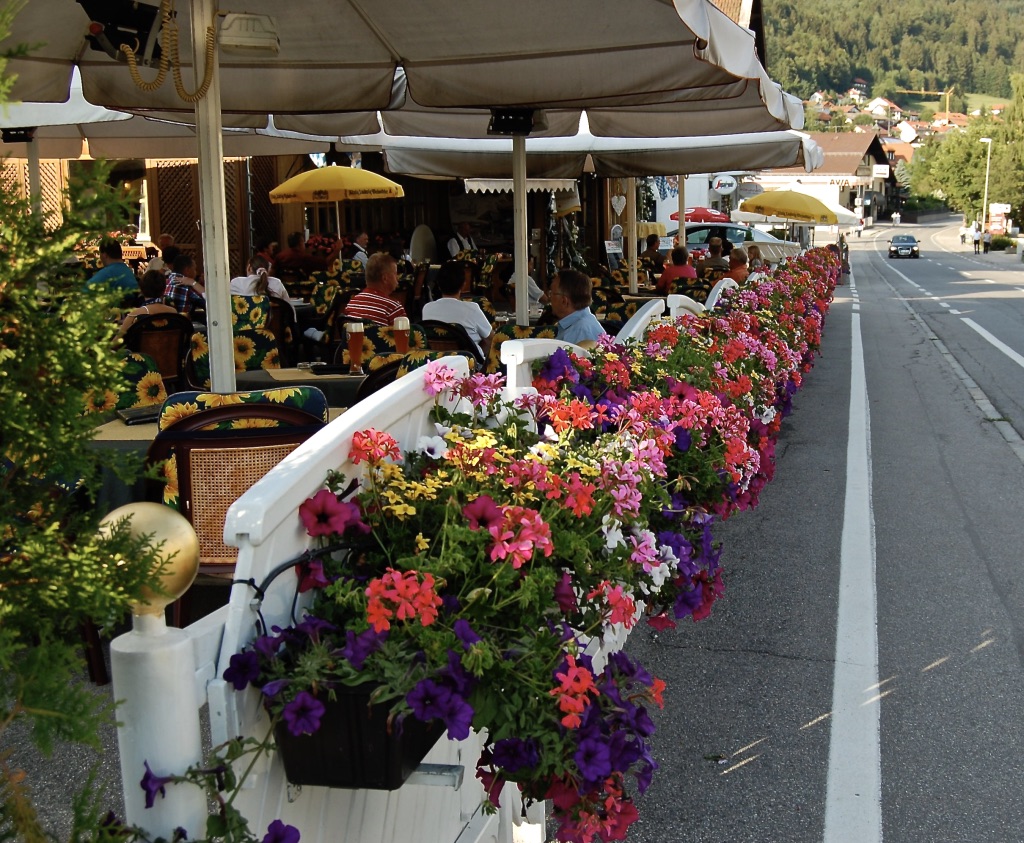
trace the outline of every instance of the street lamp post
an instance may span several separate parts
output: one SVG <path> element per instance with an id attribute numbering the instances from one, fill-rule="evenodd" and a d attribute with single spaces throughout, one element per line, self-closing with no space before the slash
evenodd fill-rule
<path id="1" fill-rule="evenodd" d="M 992 138 L 986 137 L 982 137 L 978 141 L 987 145 L 986 167 L 984 193 L 982 213 L 982 231 L 987 231 L 988 194 L 991 156 Z"/>

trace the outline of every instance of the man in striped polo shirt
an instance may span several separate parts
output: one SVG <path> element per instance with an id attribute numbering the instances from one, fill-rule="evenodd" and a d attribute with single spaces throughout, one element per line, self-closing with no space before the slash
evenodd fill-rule
<path id="1" fill-rule="evenodd" d="M 403 306 L 392 297 L 398 286 L 398 274 L 396 260 L 388 253 L 376 253 L 367 260 L 365 272 L 366 287 L 349 301 L 344 312 L 347 317 L 354 320 L 369 321 L 384 326 L 391 326 L 396 317 L 403 317 L 407 315 Z"/>

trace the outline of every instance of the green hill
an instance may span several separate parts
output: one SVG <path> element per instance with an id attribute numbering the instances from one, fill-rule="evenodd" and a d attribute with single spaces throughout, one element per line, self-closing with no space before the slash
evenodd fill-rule
<path id="1" fill-rule="evenodd" d="M 951 107 L 959 111 L 969 106 L 962 97 L 966 91 L 989 97 L 988 104 L 1010 98 L 1010 73 L 1024 73 L 1024 0 L 903 0 L 897 3 L 886 0 L 763 0 L 768 72 L 788 91 L 806 99 L 817 89 L 842 94 L 859 79 L 867 83 L 869 96 L 885 95 L 901 103 L 911 101 L 912 95 L 900 95 L 898 88 L 938 91 L 956 87 Z M 913 98 L 944 111 L 945 100 L 917 96 Z"/>

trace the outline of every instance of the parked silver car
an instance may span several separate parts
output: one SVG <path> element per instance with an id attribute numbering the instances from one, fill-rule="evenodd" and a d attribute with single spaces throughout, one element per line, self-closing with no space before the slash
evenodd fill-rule
<path id="1" fill-rule="evenodd" d="M 740 245 L 752 243 L 757 244 L 764 259 L 772 263 L 777 263 L 784 258 L 797 256 L 800 252 L 801 248 L 799 243 L 781 240 L 756 228 L 738 223 L 687 223 L 685 227 L 686 237 L 685 245 L 690 252 L 699 256 L 707 250 L 707 240 L 716 236 L 728 241 L 734 245 Z M 667 232 L 667 236 L 674 236 L 678 234 L 678 228 Z"/>

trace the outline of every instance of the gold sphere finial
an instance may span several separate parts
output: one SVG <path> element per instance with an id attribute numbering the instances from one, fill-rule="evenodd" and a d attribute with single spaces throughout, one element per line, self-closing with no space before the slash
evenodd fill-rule
<path id="1" fill-rule="evenodd" d="M 161 614 L 166 606 L 178 599 L 191 586 L 199 569 L 199 542 L 195 531 L 189 521 L 177 511 L 165 505 L 151 502 L 136 502 L 119 507 L 106 515 L 100 523 L 100 533 L 108 531 L 119 521 L 127 517 L 131 520 L 129 528 L 133 536 L 151 535 L 154 544 L 162 544 L 161 557 L 168 559 L 160 579 L 165 594 L 159 594 L 149 589 L 144 590 L 143 599 L 131 607 L 134 615 Z"/>

